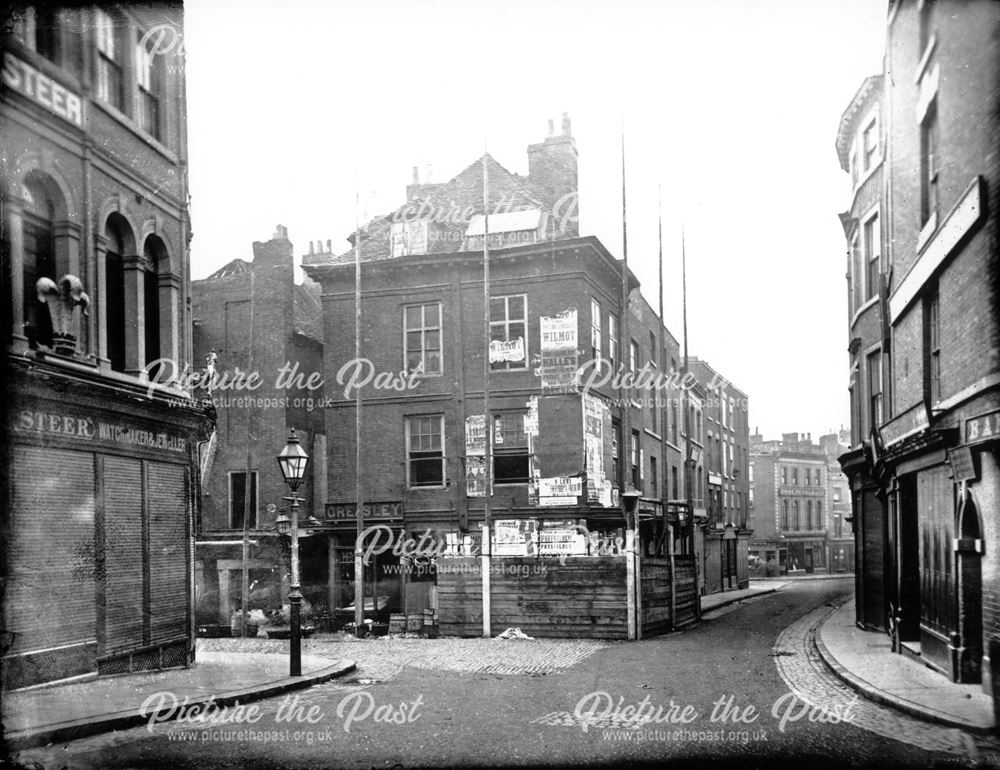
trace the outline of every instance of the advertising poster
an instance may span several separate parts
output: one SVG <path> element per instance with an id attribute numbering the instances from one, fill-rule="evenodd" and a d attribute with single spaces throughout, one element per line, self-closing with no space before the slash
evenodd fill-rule
<path id="1" fill-rule="evenodd" d="M 540 376 L 543 395 L 576 392 L 575 382 L 578 365 L 578 353 L 577 312 L 574 307 L 552 317 L 540 316 L 541 354 Z"/>

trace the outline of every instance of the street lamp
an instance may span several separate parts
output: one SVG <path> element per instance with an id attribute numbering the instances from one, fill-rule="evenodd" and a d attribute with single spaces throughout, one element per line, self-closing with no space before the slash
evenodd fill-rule
<path id="1" fill-rule="evenodd" d="M 291 495 L 283 499 L 290 500 L 291 520 L 282 513 L 275 521 L 278 532 L 291 534 L 291 582 L 289 594 L 290 614 L 290 676 L 301 676 L 301 625 L 300 614 L 302 597 L 299 580 L 298 520 L 299 499 L 296 491 L 303 480 L 309 457 L 301 446 L 294 429 L 291 429 L 287 444 L 277 458 L 284 480 L 291 490 Z"/>
<path id="2" fill-rule="evenodd" d="M 620 496 L 622 509 L 626 519 L 626 524 L 628 528 L 633 528 L 634 517 L 640 494 L 631 484 Z"/>

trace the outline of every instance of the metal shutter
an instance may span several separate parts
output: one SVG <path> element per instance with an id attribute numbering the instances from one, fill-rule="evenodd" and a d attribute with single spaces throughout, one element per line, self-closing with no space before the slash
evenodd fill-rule
<path id="1" fill-rule="evenodd" d="M 143 572 L 142 479 L 141 460 L 109 456 L 104 459 L 104 540 L 106 559 L 105 622 L 105 646 L 100 654 L 106 654 L 143 645 Z"/>
<path id="2" fill-rule="evenodd" d="M 187 562 L 188 550 L 188 501 L 186 470 L 184 466 L 161 463 L 149 463 L 148 470 L 150 589 L 151 643 L 155 644 L 184 636 L 187 632 L 188 612 Z"/>

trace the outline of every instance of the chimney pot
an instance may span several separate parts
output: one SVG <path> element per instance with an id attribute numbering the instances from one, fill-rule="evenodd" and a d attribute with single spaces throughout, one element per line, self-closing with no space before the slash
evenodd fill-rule
<path id="1" fill-rule="evenodd" d="M 419 168 L 415 164 L 412 168 L 412 184 L 419 184 Z"/>
<path id="2" fill-rule="evenodd" d="M 565 136 L 571 136 L 571 122 L 567 112 L 562 113 L 562 134 Z"/>
<path id="3" fill-rule="evenodd" d="M 326 242 L 326 252 L 328 253 L 332 253 L 332 241 L 333 240 L 329 239 Z"/>
<path id="4" fill-rule="evenodd" d="M 309 255 L 313 255 L 314 253 L 314 248 L 313 243 L 311 240 L 309 243 Z"/>
<path id="5" fill-rule="evenodd" d="M 554 134 L 554 119 L 549 118 L 548 123 L 548 136 L 553 136 Z"/>

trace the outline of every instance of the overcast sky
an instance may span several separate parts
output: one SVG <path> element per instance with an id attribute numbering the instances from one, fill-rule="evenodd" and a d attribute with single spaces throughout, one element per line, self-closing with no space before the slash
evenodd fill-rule
<path id="1" fill-rule="evenodd" d="M 201 279 L 235 257 L 251 258 L 251 242 L 270 238 L 276 223 L 286 224 L 298 258 L 311 240 L 330 239 L 339 253 L 354 225 L 356 174 L 369 216 L 401 206 L 413 166 L 432 166 L 433 182 L 447 181 L 488 150 L 506 169 L 527 174 L 526 145 L 544 139 L 548 120 L 569 112 L 579 152 L 581 234 L 597 236 L 612 253 L 621 258 L 621 125 L 625 131 L 629 260 L 652 307 L 657 308 L 657 189 L 662 186 L 666 324 L 681 338 L 680 246 L 682 224 L 686 233 L 690 348 L 750 396 L 750 423 L 771 439 L 786 431 L 820 433 L 849 424 L 845 245 L 837 214 L 849 207 L 848 180 L 833 149 L 839 118 L 862 80 L 880 70 L 885 35 L 886 0 L 700 0 L 656 2 L 358 2 L 201 0 L 187 4 L 185 33 L 193 232 L 192 275 Z"/>

